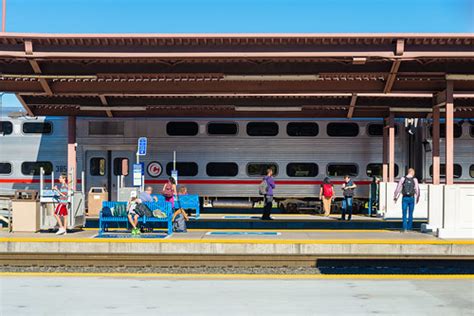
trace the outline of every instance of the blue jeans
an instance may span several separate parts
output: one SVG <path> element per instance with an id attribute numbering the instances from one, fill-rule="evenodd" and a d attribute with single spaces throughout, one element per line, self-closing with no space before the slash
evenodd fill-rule
<path id="1" fill-rule="evenodd" d="M 413 215 L 415 204 L 415 197 L 405 196 L 402 199 L 402 214 L 403 226 L 403 230 L 412 230 L 413 219 Z M 407 217 L 407 210 L 408 212 L 408 220 Z"/>
<path id="2" fill-rule="evenodd" d="M 342 214 L 341 219 L 344 220 L 345 220 L 345 216 L 347 212 L 348 214 L 348 220 L 351 220 L 353 207 L 353 198 L 351 197 L 344 197 L 344 199 L 342 202 Z"/>

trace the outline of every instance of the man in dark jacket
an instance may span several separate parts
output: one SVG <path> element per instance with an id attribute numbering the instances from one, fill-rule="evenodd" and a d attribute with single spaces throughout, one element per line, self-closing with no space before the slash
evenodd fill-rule
<path id="1" fill-rule="evenodd" d="M 275 183 L 273 177 L 273 171 L 272 167 L 267 169 L 267 174 L 264 178 L 263 180 L 266 181 L 267 185 L 267 191 L 265 195 L 264 196 L 264 205 L 263 214 L 261 219 L 264 220 L 273 220 L 270 216 L 272 208 L 273 200 L 273 190 L 275 187 Z"/>

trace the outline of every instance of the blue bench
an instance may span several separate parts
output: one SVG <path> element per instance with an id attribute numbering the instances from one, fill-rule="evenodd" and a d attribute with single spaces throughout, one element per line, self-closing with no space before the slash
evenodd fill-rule
<path id="1" fill-rule="evenodd" d="M 171 208 L 171 204 L 164 201 L 160 202 L 146 202 L 145 205 L 147 205 L 150 210 L 154 210 L 159 209 L 167 215 L 166 218 L 149 217 L 143 216 L 138 219 L 139 223 L 146 224 L 146 223 L 163 222 L 167 222 L 167 234 L 172 235 L 173 231 L 172 220 L 173 212 Z M 128 228 L 129 221 L 126 213 L 122 212 L 122 214 L 118 216 L 103 216 L 103 212 L 101 210 L 99 218 L 99 237 L 103 233 L 110 223 L 126 223 Z M 113 209 L 119 207 L 126 210 L 127 202 L 104 201 L 102 205 L 103 209 L 107 207 Z"/>
<path id="2" fill-rule="evenodd" d="M 200 215 L 200 206 L 199 197 L 200 196 L 191 194 L 189 195 L 179 195 L 177 201 L 175 201 L 175 209 L 182 208 L 186 210 L 190 209 L 195 211 L 195 219 L 199 219 Z M 158 199 L 158 203 L 165 203 L 165 198 L 163 195 L 157 194 L 152 194 L 152 196 L 157 198 Z"/>

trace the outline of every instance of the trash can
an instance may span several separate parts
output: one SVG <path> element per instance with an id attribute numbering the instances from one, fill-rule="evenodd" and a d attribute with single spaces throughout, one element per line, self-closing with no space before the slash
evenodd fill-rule
<path id="1" fill-rule="evenodd" d="M 15 192 L 15 196 L 12 202 L 12 232 L 36 232 L 40 230 L 40 204 L 38 198 L 38 192 L 33 190 L 18 190 Z"/>
<path id="2" fill-rule="evenodd" d="M 101 187 L 91 187 L 88 193 L 88 216 L 99 216 L 100 211 L 102 208 L 102 203 L 103 201 L 107 201 L 108 195 L 108 194 L 105 188 Z"/>

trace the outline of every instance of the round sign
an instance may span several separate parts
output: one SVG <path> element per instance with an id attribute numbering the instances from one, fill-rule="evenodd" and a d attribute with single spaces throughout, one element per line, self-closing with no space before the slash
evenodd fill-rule
<path id="1" fill-rule="evenodd" d="M 157 177 L 161 175 L 162 171 L 162 167 L 160 163 L 156 161 L 153 161 L 148 164 L 147 170 L 148 174 L 152 177 Z"/>

